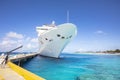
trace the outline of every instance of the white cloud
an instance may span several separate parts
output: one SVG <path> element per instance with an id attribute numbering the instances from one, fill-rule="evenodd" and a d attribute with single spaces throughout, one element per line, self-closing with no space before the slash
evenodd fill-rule
<path id="1" fill-rule="evenodd" d="M 18 41 L 10 40 L 5 40 L 3 41 L 2 41 L 1 45 L 5 45 L 12 44 L 16 44 L 17 42 Z"/>
<path id="2" fill-rule="evenodd" d="M 33 47 L 30 43 L 26 45 L 26 48 L 29 49 L 33 48 Z"/>
<path id="3" fill-rule="evenodd" d="M 26 43 L 25 43 L 23 47 L 23 50 L 26 51 L 37 51 L 39 47 L 38 48 L 38 43 L 30 42 L 30 41 Z"/>
<path id="4" fill-rule="evenodd" d="M 35 42 L 36 43 L 37 42 L 38 44 L 38 38 L 33 38 L 32 37 L 31 42 Z"/>
<path id="5" fill-rule="evenodd" d="M 17 47 L 21 45 L 23 45 L 23 48 L 19 50 L 22 51 L 28 51 L 26 52 L 32 51 L 36 51 L 39 47 L 38 46 L 38 42 L 37 38 L 24 37 L 23 34 L 19 34 L 16 32 L 8 32 L 2 39 L 1 37 L 0 44 L 0 51 L 8 51 Z"/>
<path id="6" fill-rule="evenodd" d="M 6 34 L 7 37 L 12 38 L 22 39 L 24 36 L 21 34 L 15 33 L 17 32 L 10 32 Z"/>
<path id="7" fill-rule="evenodd" d="M 15 47 L 19 47 L 17 46 L 21 45 L 21 40 L 15 40 L 11 38 L 5 39 L 7 38 L 3 38 L 0 42 L 0 51 L 8 51 L 15 48 Z M 5 37 L 6 37 L 6 36 L 5 35 Z"/>
<path id="8" fill-rule="evenodd" d="M 2 41 L 1 44 L 2 45 L 0 46 L 5 45 L 9 44 L 9 41 Z"/>
<path id="9" fill-rule="evenodd" d="M 24 40 L 29 41 L 30 41 L 30 39 L 32 38 L 28 37 Z"/>
<path id="10" fill-rule="evenodd" d="M 104 31 L 100 30 L 99 30 L 94 33 L 98 34 L 106 34 Z"/>
<path id="11" fill-rule="evenodd" d="M 79 51 L 83 51 L 85 50 L 81 48 L 79 49 L 77 50 Z"/>

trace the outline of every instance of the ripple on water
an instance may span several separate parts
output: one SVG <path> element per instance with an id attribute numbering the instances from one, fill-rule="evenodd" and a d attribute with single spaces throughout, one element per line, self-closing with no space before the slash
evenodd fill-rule
<path id="1" fill-rule="evenodd" d="M 108 56 L 101 55 L 103 56 L 95 55 L 84 55 L 64 54 L 61 59 L 56 59 L 44 57 L 36 57 L 29 61 L 24 64 L 23 63 L 23 67 L 38 75 L 43 77 L 47 79 L 48 80 L 120 80 L 120 56 L 112 56 L 106 55 Z"/>

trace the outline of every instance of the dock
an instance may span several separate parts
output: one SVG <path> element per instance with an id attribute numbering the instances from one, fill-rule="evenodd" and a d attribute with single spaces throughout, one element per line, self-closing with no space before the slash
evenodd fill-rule
<path id="1" fill-rule="evenodd" d="M 28 54 L 19 54 L 12 57 L 11 56 L 9 60 L 12 62 L 14 62 L 27 61 L 29 59 L 30 59 L 38 55 L 37 53 L 30 53 Z"/>
<path id="2" fill-rule="evenodd" d="M 15 55 L 9 58 L 9 62 L 7 64 L 4 68 L 0 68 L 0 80 L 45 80 L 45 79 L 41 77 L 34 74 L 35 73 L 30 72 L 15 64 L 14 63 L 14 62 L 18 62 L 19 63 L 21 61 L 27 61 L 27 60 L 32 58 L 38 55 L 37 53 L 32 53 L 28 54 L 21 54 Z"/>
<path id="3" fill-rule="evenodd" d="M 6 68 L 0 68 L 0 80 L 25 80 L 24 77 L 21 76 L 14 71 L 8 66 L 4 67 Z"/>

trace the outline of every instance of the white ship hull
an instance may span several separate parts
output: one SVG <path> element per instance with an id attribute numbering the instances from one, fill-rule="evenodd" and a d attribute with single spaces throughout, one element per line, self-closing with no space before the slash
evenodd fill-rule
<path id="1" fill-rule="evenodd" d="M 60 54 L 68 43 L 74 38 L 77 32 L 76 26 L 74 24 L 68 23 L 64 23 L 66 24 L 58 25 L 58 26 L 53 28 L 53 27 L 49 29 L 46 27 L 47 28 L 43 28 L 37 27 L 38 37 L 39 43 L 40 45 L 39 54 L 45 56 L 58 58 Z M 44 31 L 45 30 L 47 31 Z"/>

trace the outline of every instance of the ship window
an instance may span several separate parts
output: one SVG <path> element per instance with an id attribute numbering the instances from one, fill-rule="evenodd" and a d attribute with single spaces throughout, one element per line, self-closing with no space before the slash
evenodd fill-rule
<path id="1" fill-rule="evenodd" d="M 63 39 L 66 37 L 61 37 Z"/>
<path id="2" fill-rule="evenodd" d="M 48 40 L 46 37 L 45 40 Z"/>
<path id="3" fill-rule="evenodd" d="M 56 35 L 59 37 L 62 35 L 58 34 Z"/>
<path id="4" fill-rule="evenodd" d="M 52 39 L 49 40 L 50 42 L 54 40 Z"/>

